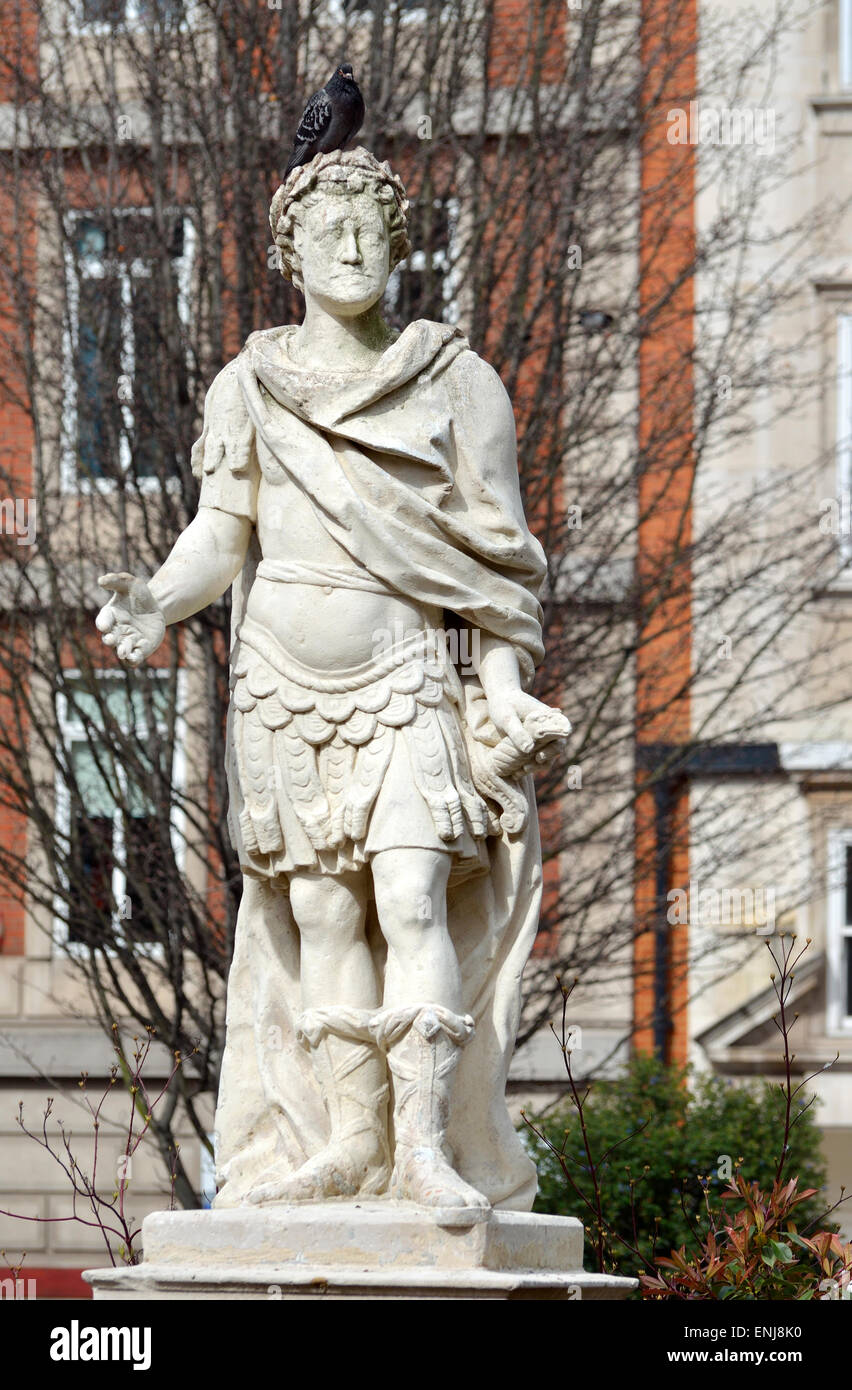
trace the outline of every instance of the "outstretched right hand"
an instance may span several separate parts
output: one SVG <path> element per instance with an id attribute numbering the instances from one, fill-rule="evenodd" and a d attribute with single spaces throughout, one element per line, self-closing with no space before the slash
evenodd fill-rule
<path id="1" fill-rule="evenodd" d="M 99 585 L 113 591 L 113 596 L 98 614 L 95 621 L 106 645 L 115 648 L 117 657 L 131 666 L 138 666 L 158 648 L 164 637 L 166 625 L 163 613 L 145 581 L 125 572 L 106 574 L 99 579 Z"/>

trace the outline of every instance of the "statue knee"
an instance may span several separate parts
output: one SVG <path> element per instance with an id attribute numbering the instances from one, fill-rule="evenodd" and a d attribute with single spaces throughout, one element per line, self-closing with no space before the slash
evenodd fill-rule
<path id="1" fill-rule="evenodd" d="M 293 875 L 290 881 L 290 896 L 292 912 L 303 942 L 326 941 L 333 936 L 338 946 L 352 944 L 363 936 L 365 905 L 361 897 L 351 887 L 329 876 L 311 875 Z"/>
<path id="2" fill-rule="evenodd" d="M 375 856 L 371 865 L 377 913 L 385 935 L 394 930 L 421 935 L 430 929 L 446 926 L 446 890 L 450 867 L 450 858 L 448 854 L 426 850 L 402 849 L 385 851 Z"/>
<path id="3" fill-rule="evenodd" d="M 432 938 L 446 931 L 446 907 L 445 894 L 430 890 L 424 886 L 397 880 L 376 885 L 376 909 L 383 935 L 392 949 L 404 952 L 414 951 L 422 946 L 425 938 Z"/>

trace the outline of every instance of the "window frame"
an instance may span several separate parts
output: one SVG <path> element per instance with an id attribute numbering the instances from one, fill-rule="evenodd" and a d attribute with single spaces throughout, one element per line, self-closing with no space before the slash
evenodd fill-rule
<path id="1" fill-rule="evenodd" d="M 86 19 L 84 15 L 84 0 L 74 0 L 69 10 L 69 28 L 72 33 L 82 36 L 90 36 L 104 38 L 120 34 L 122 30 L 135 34 L 144 33 L 148 22 L 144 12 L 140 12 L 140 4 L 145 0 L 124 0 L 125 10 L 124 15 L 118 25 L 109 20 Z M 201 7 L 196 0 L 183 0 L 183 15 L 179 22 L 169 27 L 175 32 L 185 32 L 196 24 Z"/>
<path id="2" fill-rule="evenodd" d="M 837 314 L 836 351 L 836 419 L 835 424 L 836 480 L 837 496 L 839 500 L 852 491 L 852 312 L 841 312 Z M 844 535 L 841 528 L 839 543 L 841 553 L 846 560 L 852 561 L 852 536 Z"/>
<path id="3" fill-rule="evenodd" d="M 351 10 L 347 7 L 346 0 L 327 0 L 329 18 L 335 23 L 352 26 L 363 20 L 372 21 L 374 11 L 370 0 L 361 8 Z M 422 22 L 428 18 L 428 0 L 419 0 L 419 2 L 399 9 L 398 19 L 401 23 Z M 442 10 L 447 8 L 450 0 L 445 0 Z"/>
<path id="4" fill-rule="evenodd" d="M 176 675 L 175 747 L 171 783 L 179 798 L 171 805 L 170 836 L 177 866 L 181 873 L 185 872 L 187 815 L 179 803 L 187 783 L 186 730 L 186 670 L 178 668 Z M 69 940 L 69 925 L 61 892 L 56 892 L 53 901 L 52 940 L 53 953 L 85 959 L 94 949 L 85 943 Z M 64 690 L 56 693 L 56 713 L 60 739 L 67 756 L 76 742 L 86 746 L 89 742 L 86 727 L 80 720 L 69 717 L 69 702 Z M 113 832 L 112 847 L 113 863 L 111 887 L 113 902 L 120 903 L 126 895 L 126 877 L 123 867 L 125 852 L 121 811 L 117 806 L 113 812 Z M 58 762 L 54 774 L 54 817 L 56 834 L 69 846 L 71 833 L 71 797 Z M 163 957 L 162 943 L 133 942 L 133 952 L 155 958 Z M 128 946 L 121 929 L 123 918 L 117 910 L 113 915 L 112 932 L 121 945 Z M 97 671 L 97 681 L 121 678 L 122 672 L 106 666 Z M 77 668 L 63 668 L 63 678 L 69 682 L 86 675 Z M 170 673 L 169 668 L 150 667 L 151 678 L 165 681 Z M 68 892 L 69 880 L 60 866 L 57 871 L 63 889 Z M 99 946 L 95 948 L 114 957 L 118 953 L 112 946 Z M 122 769 L 117 768 L 119 779 L 123 780 Z"/>
<path id="5" fill-rule="evenodd" d="M 852 89 L 852 0 L 839 0 L 838 31 L 838 73 L 839 85 L 841 89 Z"/>
<path id="6" fill-rule="evenodd" d="M 120 399 L 124 428 L 121 435 L 119 463 L 122 479 L 85 475 L 77 465 L 78 409 L 77 354 L 79 350 L 79 308 L 81 279 L 94 280 L 106 277 L 106 265 L 101 261 L 98 271 L 90 267 L 83 276 L 71 250 L 77 224 L 87 218 L 152 215 L 151 206 L 141 205 L 106 210 L 87 208 L 72 209 L 66 214 L 65 237 L 63 252 L 67 293 L 67 312 L 64 317 L 62 337 L 63 400 L 61 421 L 60 464 L 60 489 L 63 494 L 88 494 L 113 491 L 130 476 L 130 448 L 128 436 L 134 426 L 132 402 Z M 177 314 L 186 327 L 190 321 L 190 293 L 197 238 L 194 221 L 184 207 L 174 206 L 166 209 L 166 214 L 181 217 L 183 224 L 183 248 L 181 256 L 177 258 Z M 131 394 L 135 359 L 132 319 L 132 288 L 133 268 L 140 263 L 139 257 L 127 266 L 119 266 L 119 283 L 122 307 L 121 339 L 122 371 L 119 381 L 128 383 Z M 140 476 L 133 481 L 141 492 L 156 492 L 162 489 L 160 478 Z M 167 490 L 177 491 L 181 485 L 178 477 L 165 479 Z"/>
<path id="7" fill-rule="evenodd" d="M 843 943 L 846 938 L 852 939 L 852 923 L 846 923 L 846 850 L 852 848 L 852 828 L 835 827 L 829 831 L 827 863 L 828 869 L 826 925 L 826 1027 L 829 1036 L 852 1036 L 852 1014 L 844 1011 Z"/>
<path id="8" fill-rule="evenodd" d="M 447 238 L 446 249 L 440 248 L 432 253 L 432 270 L 440 273 L 442 282 L 442 297 L 443 305 L 442 322 L 449 326 L 457 326 L 461 316 L 459 295 L 463 282 L 458 247 L 458 239 L 461 214 L 461 200 L 458 194 L 454 193 L 443 199 L 436 199 L 445 206 L 447 223 Z M 425 269 L 427 252 L 423 248 L 413 247 L 404 266 L 396 266 L 388 280 L 389 285 L 395 276 L 399 277 L 407 270 L 414 272 Z"/>

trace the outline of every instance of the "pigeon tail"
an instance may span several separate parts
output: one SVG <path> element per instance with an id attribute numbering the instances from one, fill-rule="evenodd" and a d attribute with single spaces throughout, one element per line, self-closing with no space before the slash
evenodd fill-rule
<path id="1" fill-rule="evenodd" d="M 309 161 L 310 155 L 310 143 L 305 143 L 295 150 L 288 161 L 284 174 L 284 181 L 291 172 Z"/>

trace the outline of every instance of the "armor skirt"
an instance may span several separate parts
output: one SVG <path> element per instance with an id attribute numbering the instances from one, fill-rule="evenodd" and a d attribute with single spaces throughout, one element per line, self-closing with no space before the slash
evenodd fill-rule
<path id="1" fill-rule="evenodd" d="M 488 807 L 474 785 L 461 715 L 462 693 L 458 674 L 443 648 L 426 632 L 412 634 L 367 663 L 341 671 L 314 671 L 286 652 L 274 635 L 255 619 L 243 619 L 232 674 L 232 711 L 231 806 L 245 870 L 270 878 L 300 870 L 337 874 L 358 869 L 380 850 L 407 846 L 443 850 L 453 854 L 452 878 L 487 869 Z"/>

